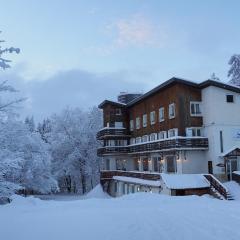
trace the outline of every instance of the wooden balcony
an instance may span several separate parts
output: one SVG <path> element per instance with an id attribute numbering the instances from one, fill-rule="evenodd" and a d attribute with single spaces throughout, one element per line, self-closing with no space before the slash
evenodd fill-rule
<path id="1" fill-rule="evenodd" d="M 114 128 L 108 127 L 110 128 L 104 128 L 100 130 L 97 134 L 97 138 L 98 140 L 110 138 L 112 137 L 117 138 L 127 138 L 131 137 L 129 136 L 126 128 Z"/>
<path id="2" fill-rule="evenodd" d="M 98 149 L 98 154 L 99 156 L 108 155 L 129 154 L 143 153 L 150 152 L 158 152 L 172 150 L 204 150 L 208 149 L 208 138 L 198 137 L 191 137 L 193 138 L 185 137 L 179 137 L 175 138 L 156 141 L 130 145 L 126 146 L 108 146 L 102 147 Z"/>
<path id="3" fill-rule="evenodd" d="M 121 176 L 137 178 L 147 180 L 160 180 L 160 174 L 156 173 L 148 173 L 132 171 L 123 171 L 115 170 L 113 171 L 101 171 L 101 175 L 100 176 L 101 180 L 109 180 L 113 178 L 113 176 Z"/>

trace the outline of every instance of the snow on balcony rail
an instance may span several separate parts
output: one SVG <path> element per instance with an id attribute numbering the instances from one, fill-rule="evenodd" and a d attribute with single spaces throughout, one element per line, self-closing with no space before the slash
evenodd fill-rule
<path id="1" fill-rule="evenodd" d="M 113 179 L 116 180 L 124 182 L 137 184 L 150 186 L 154 186 L 159 187 L 161 186 L 161 182 L 158 180 L 148 180 L 131 177 L 119 176 L 114 176 Z"/>

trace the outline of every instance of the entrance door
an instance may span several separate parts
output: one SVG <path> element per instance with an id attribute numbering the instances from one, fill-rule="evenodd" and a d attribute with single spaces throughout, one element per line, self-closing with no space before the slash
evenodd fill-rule
<path id="1" fill-rule="evenodd" d="M 167 171 L 169 173 L 176 172 L 177 168 L 176 170 L 176 157 L 172 155 L 173 156 L 166 156 Z"/>
<path id="2" fill-rule="evenodd" d="M 227 171 L 228 179 L 231 180 L 232 180 L 232 172 L 237 171 L 238 169 L 237 158 L 231 158 L 233 159 L 228 159 L 227 162 Z"/>

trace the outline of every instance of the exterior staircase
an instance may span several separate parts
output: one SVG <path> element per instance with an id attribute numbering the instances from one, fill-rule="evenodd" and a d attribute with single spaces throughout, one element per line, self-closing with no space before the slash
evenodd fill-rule
<path id="1" fill-rule="evenodd" d="M 204 174 L 204 177 L 209 181 L 210 185 L 210 194 L 215 197 L 222 200 L 234 200 L 234 198 L 233 196 L 225 186 L 215 177 L 211 174 Z"/>

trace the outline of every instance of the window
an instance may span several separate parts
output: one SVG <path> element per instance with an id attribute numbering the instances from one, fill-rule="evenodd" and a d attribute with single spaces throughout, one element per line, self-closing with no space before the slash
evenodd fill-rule
<path id="1" fill-rule="evenodd" d="M 115 146 L 126 146 L 127 144 L 127 140 L 115 140 Z"/>
<path id="2" fill-rule="evenodd" d="M 151 111 L 153 112 L 150 112 L 150 121 L 151 125 L 155 124 L 155 111 Z"/>
<path id="3" fill-rule="evenodd" d="M 165 131 L 161 131 L 161 133 L 160 131 L 158 135 L 160 136 L 157 138 L 162 139 L 168 138 L 167 137 L 167 132 Z"/>
<path id="4" fill-rule="evenodd" d="M 195 137 L 202 136 L 202 129 L 201 128 L 193 127 L 191 128 L 186 128 L 186 136 L 189 137 Z"/>
<path id="5" fill-rule="evenodd" d="M 160 107 L 162 108 L 159 108 L 159 122 L 163 122 L 164 120 L 164 107 Z"/>
<path id="6" fill-rule="evenodd" d="M 176 128 L 168 130 L 168 136 L 169 138 L 178 136 L 178 130 L 179 129 Z"/>
<path id="7" fill-rule="evenodd" d="M 109 127 L 110 125 L 108 121 L 106 124 L 106 127 Z"/>
<path id="8" fill-rule="evenodd" d="M 132 120 L 130 120 L 130 131 L 133 131 L 134 129 L 134 121 Z"/>
<path id="9" fill-rule="evenodd" d="M 122 115 L 122 110 L 119 108 L 117 108 L 115 112 L 116 114 L 117 115 Z"/>
<path id="10" fill-rule="evenodd" d="M 154 141 L 157 140 L 157 133 L 154 133 L 150 134 L 150 141 Z"/>
<path id="11" fill-rule="evenodd" d="M 141 143 L 141 137 L 137 137 L 136 139 L 136 143 Z"/>
<path id="12" fill-rule="evenodd" d="M 123 122 L 115 122 L 115 128 L 123 128 Z"/>
<path id="13" fill-rule="evenodd" d="M 175 118 L 175 104 L 173 103 L 169 105 L 169 119 Z"/>
<path id="14" fill-rule="evenodd" d="M 147 114 L 144 114 L 143 117 L 143 127 L 146 127 L 147 125 Z"/>
<path id="15" fill-rule="evenodd" d="M 190 115 L 193 116 L 200 116 L 202 115 L 201 108 L 201 102 L 190 102 Z"/>
<path id="16" fill-rule="evenodd" d="M 149 137 L 147 136 L 149 135 L 145 135 L 143 136 L 142 137 L 142 142 L 148 142 Z"/>
<path id="17" fill-rule="evenodd" d="M 131 138 L 130 141 L 131 146 L 133 144 L 135 144 L 135 138 Z"/>
<path id="18" fill-rule="evenodd" d="M 232 95 L 226 95 L 226 101 L 229 103 L 233 103 L 234 101 L 234 96 Z"/>
<path id="19" fill-rule="evenodd" d="M 136 129 L 140 129 L 140 118 L 138 116 L 136 119 Z"/>

